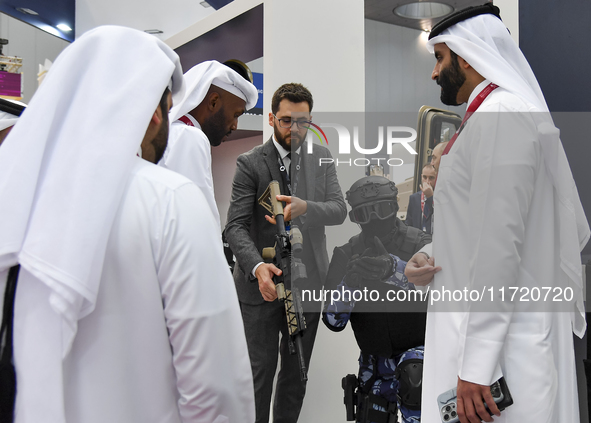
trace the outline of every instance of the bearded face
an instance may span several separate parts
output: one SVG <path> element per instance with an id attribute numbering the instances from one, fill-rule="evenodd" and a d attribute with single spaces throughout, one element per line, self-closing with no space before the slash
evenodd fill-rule
<path id="1" fill-rule="evenodd" d="M 205 133 L 211 145 L 215 147 L 220 145 L 225 137 L 229 135 L 232 131 L 227 125 L 225 116 L 226 112 L 223 105 L 219 110 L 208 119 L 201 124 L 203 132 Z"/>
<path id="2" fill-rule="evenodd" d="M 452 52 L 450 52 L 451 56 L 451 63 L 448 67 L 442 68 L 436 80 L 437 84 L 441 87 L 441 93 L 440 98 L 443 104 L 453 106 L 458 106 L 457 96 L 460 89 L 466 81 L 466 78 L 459 65 L 458 56 Z"/>

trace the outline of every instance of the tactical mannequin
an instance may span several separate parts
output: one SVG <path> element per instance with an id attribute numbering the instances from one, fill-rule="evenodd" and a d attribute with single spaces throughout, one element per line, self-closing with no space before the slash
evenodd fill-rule
<path id="1" fill-rule="evenodd" d="M 337 332 L 344 329 L 349 318 L 360 350 L 359 388 L 357 410 L 357 422 L 391 423 L 397 421 L 397 407 L 401 410 L 404 422 L 417 422 L 420 418 L 420 384 L 426 316 L 426 305 L 420 304 L 420 312 L 401 312 L 396 303 L 385 300 L 388 290 L 411 290 L 415 287 L 407 282 L 404 272 L 407 260 L 425 245 L 431 242 L 431 236 L 415 228 L 406 226 L 396 215 L 398 208 L 397 197 L 398 191 L 394 183 L 381 176 L 369 176 L 356 181 L 347 193 L 346 198 L 352 209 L 349 214 L 351 220 L 361 226 L 361 233 L 351 238 L 347 244 L 334 249 L 326 284 L 327 289 L 353 291 L 366 288 L 380 292 L 380 301 L 370 301 L 365 298 L 360 301 L 338 302 L 326 305 L 322 319 L 329 329 Z"/>

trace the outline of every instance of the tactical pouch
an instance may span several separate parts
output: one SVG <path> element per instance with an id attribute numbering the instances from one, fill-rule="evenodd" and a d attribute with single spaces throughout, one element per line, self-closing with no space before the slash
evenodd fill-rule
<path id="1" fill-rule="evenodd" d="M 397 423 L 398 411 L 397 404 L 389 402 L 385 399 L 370 393 L 364 393 L 361 389 L 357 378 L 354 374 L 349 374 L 342 379 L 342 386 L 344 390 L 344 402 L 346 409 L 346 415 L 347 421 L 355 421 L 358 423 Z M 375 405 L 386 411 L 381 411 L 374 408 Z"/>

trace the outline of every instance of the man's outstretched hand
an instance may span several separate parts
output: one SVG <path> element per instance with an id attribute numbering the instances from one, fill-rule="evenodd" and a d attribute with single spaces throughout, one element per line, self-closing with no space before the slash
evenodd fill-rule
<path id="1" fill-rule="evenodd" d="M 405 271 L 405 275 L 410 283 L 414 284 L 416 286 L 425 286 L 433 280 L 434 274 L 441 270 L 440 266 L 435 267 L 434 257 L 429 257 L 424 253 L 418 252 L 407 263 Z"/>

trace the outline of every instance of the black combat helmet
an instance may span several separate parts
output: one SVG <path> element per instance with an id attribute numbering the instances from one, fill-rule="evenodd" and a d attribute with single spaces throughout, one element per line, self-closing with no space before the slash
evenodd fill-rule
<path id="1" fill-rule="evenodd" d="M 364 224 L 369 223 L 373 214 L 377 219 L 384 220 L 395 215 L 399 208 L 397 201 L 398 190 L 394 183 L 385 177 L 373 175 L 359 179 L 354 183 L 346 194 L 346 198 L 352 209 L 349 214 L 351 221 L 355 223 Z"/>

